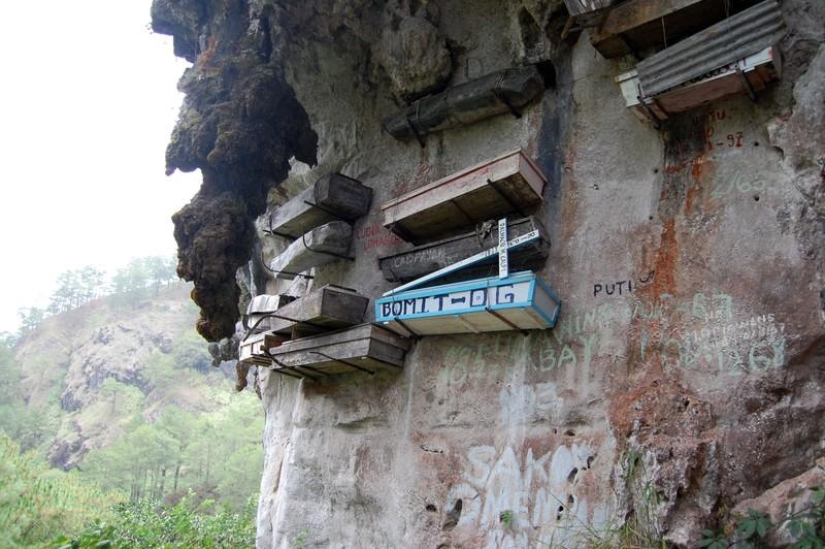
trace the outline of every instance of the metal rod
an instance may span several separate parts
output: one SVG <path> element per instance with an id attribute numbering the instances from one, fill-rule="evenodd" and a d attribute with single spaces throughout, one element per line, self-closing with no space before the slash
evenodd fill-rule
<path id="1" fill-rule="evenodd" d="M 460 315 L 455 316 L 459 322 L 466 327 L 473 333 L 478 334 L 479 330 L 468 321 Z"/>
<path id="2" fill-rule="evenodd" d="M 528 336 L 529 332 L 519 327 L 492 309 L 488 306 L 489 307 L 485 307 L 485 311 L 489 313 L 509 326 L 515 330 L 520 331 L 524 336 Z"/>
<path id="3" fill-rule="evenodd" d="M 396 322 L 411 335 L 414 339 L 418 340 L 421 336 L 413 330 L 402 320 L 398 318 L 397 318 L 392 319 Z"/>
<path id="4" fill-rule="evenodd" d="M 415 239 L 404 227 L 397 224 L 397 222 L 393 222 L 388 227 L 390 231 L 398 235 L 404 240 L 412 243 Z"/>
<path id="5" fill-rule="evenodd" d="M 271 318 L 275 318 L 291 322 L 295 322 L 297 324 L 304 324 L 322 329 L 327 329 L 327 327 L 323 325 L 306 320 L 302 320 L 291 318 L 275 313 L 267 313 L 255 322 L 255 324 L 250 328 L 248 328 L 248 333 L 240 342 L 244 342 L 253 334 L 253 330 L 259 326 L 262 321 Z"/>
<path id="6" fill-rule="evenodd" d="M 302 236 L 302 243 L 309 251 L 320 254 L 327 255 L 334 257 L 351 261 L 356 259 L 347 255 L 339 254 L 334 252 L 318 250 L 311 247 L 306 241 L 306 232 Z"/>
<path id="7" fill-rule="evenodd" d="M 496 85 L 491 91 L 496 99 L 507 107 L 513 116 L 517 119 L 521 118 L 522 114 L 510 102 L 506 97 L 501 89 L 501 85 L 509 70 L 510 69 L 505 69 L 498 78 Z"/>
<path id="8" fill-rule="evenodd" d="M 476 222 L 454 199 L 450 199 L 449 202 L 470 222 Z"/>
<path id="9" fill-rule="evenodd" d="M 302 368 L 313 372 L 323 376 L 329 376 L 330 374 L 322 371 L 310 366 L 302 365 L 295 368 Z"/>
<path id="10" fill-rule="evenodd" d="M 314 279 L 314 276 L 310 275 L 306 275 L 283 270 L 279 271 L 274 270 L 269 267 L 264 260 L 263 251 L 261 253 L 261 263 L 266 270 L 276 275 L 276 279 L 279 274 L 285 274 L 290 275 L 296 277 L 302 277 L 308 279 Z"/>
<path id="11" fill-rule="evenodd" d="M 303 203 L 309 206 L 327 214 L 333 217 L 338 220 L 342 221 L 349 222 L 349 220 L 343 218 L 331 209 L 314 203 L 307 200 L 303 200 Z"/>
<path id="12" fill-rule="evenodd" d="M 290 377 L 298 379 L 303 379 L 303 377 L 299 375 L 295 375 L 278 369 L 272 369 L 273 372 Z"/>
<path id="13" fill-rule="evenodd" d="M 741 79 L 748 95 L 753 102 L 757 102 L 757 96 L 755 91 L 747 77 L 745 73 L 741 69 L 737 67 L 737 72 Z"/>
<path id="14" fill-rule="evenodd" d="M 311 353 L 319 355 L 335 362 L 340 363 L 355 369 L 361 371 L 365 372 L 373 376 L 375 372 L 362 367 L 346 360 L 332 357 L 323 353 L 315 351 L 308 351 Z"/>
<path id="15" fill-rule="evenodd" d="M 487 182 L 501 198 L 505 200 L 511 208 L 521 215 L 522 217 L 526 216 L 520 207 L 509 197 L 505 194 L 499 186 L 499 183 L 492 180 L 488 178 Z"/>
<path id="16" fill-rule="evenodd" d="M 425 148 L 425 142 L 423 137 L 410 119 L 409 116 L 405 116 L 405 120 L 408 126 L 420 144 L 421 148 Z"/>
<path id="17" fill-rule="evenodd" d="M 642 106 L 646 114 L 650 120 L 656 130 L 658 130 L 661 128 L 661 124 L 658 118 L 646 102 L 646 98 L 642 95 L 638 95 L 637 99 Z"/>
<path id="18" fill-rule="evenodd" d="M 306 377 L 314 381 L 318 381 L 318 378 L 316 378 L 298 370 L 295 366 L 290 366 L 282 362 L 270 355 L 271 360 L 276 364 L 285 369 L 295 372 L 302 377 Z"/>

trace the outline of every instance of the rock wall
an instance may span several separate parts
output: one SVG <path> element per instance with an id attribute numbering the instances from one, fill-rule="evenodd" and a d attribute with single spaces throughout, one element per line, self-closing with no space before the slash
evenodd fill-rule
<path id="1" fill-rule="evenodd" d="M 629 59 L 606 60 L 591 47 L 587 29 L 573 46 L 559 40 L 567 14 L 561 1 L 521 0 L 242 2 L 155 0 L 155 26 L 186 6 L 198 16 L 178 17 L 180 27 L 158 29 L 176 36 L 224 46 L 188 52 L 195 64 L 181 86 L 189 94 L 169 151 L 170 168 L 202 168 L 205 188 L 177 218 L 182 274 L 194 279 L 208 338 L 226 337 L 239 312 L 230 306 L 241 295 L 230 272 L 256 254 L 244 277 L 247 293 L 301 292 L 332 282 L 374 298 L 391 288 L 379 271 L 376 257 L 404 249 L 406 244 L 381 226 L 380 203 L 507 150 L 523 148 L 549 178 L 540 216 L 552 240 L 551 257 L 540 274 L 564 300 L 560 322 L 553 330 L 425 337 L 417 342 L 400 374 L 346 375 L 321 383 L 294 380 L 261 369 L 258 380 L 267 417 L 264 444 L 266 456 L 258 518 L 259 547 L 582 547 L 630 522 L 681 547 L 694 546 L 702 528 L 719 523 L 727 510 L 811 469 L 825 451 L 823 234 L 825 175 L 825 45 L 825 5 L 816 0 L 784 0 L 782 8 L 789 31 L 779 46 L 785 62 L 782 78 L 752 103 L 747 96 L 731 97 L 669 119 L 658 131 L 630 114 L 613 78 L 631 64 Z M 270 259 L 288 243 L 265 233 L 265 215 L 257 220 L 257 245 L 245 233 L 263 209 L 258 193 L 267 188 L 270 210 L 334 170 L 374 188 L 373 210 L 354 225 L 354 262 L 340 261 L 315 269 L 313 281 L 264 281 L 257 254 Z M 381 130 L 381 119 L 419 97 L 500 69 L 539 62 L 552 86 L 518 118 L 506 115 L 427 136 L 424 144 L 396 141 Z M 220 101 L 206 102 L 196 85 L 210 62 L 225 80 Z M 180 162 L 179 145 L 217 123 L 219 138 L 194 148 L 197 160 Z M 236 60 L 257 35 L 269 44 L 247 65 Z M 257 132 L 242 140 L 220 129 L 237 125 Z M 248 108 L 258 97 L 265 118 Z M 218 152 L 240 150 L 228 160 Z"/>

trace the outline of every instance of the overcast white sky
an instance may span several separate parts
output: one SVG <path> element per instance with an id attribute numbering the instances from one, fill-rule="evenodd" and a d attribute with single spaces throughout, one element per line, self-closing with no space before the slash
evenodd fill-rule
<path id="1" fill-rule="evenodd" d="M 175 253 L 170 216 L 189 200 L 200 184 L 199 174 L 164 175 L 164 151 L 182 99 L 175 86 L 187 63 L 173 57 L 171 38 L 151 33 L 149 28 L 151 0 L 79 0 L 41 0 L 5 3 L 0 21 L 0 178 L 0 258 L 0 331 L 13 331 L 18 327 L 17 309 L 26 306 L 44 306 L 59 272 L 92 264 L 111 272 L 135 257 Z"/>

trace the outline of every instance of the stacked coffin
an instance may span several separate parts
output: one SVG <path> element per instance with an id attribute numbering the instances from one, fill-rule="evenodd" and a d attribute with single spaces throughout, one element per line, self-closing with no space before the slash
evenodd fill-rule
<path id="1" fill-rule="evenodd" d="M 351 178 L 335 173 L 322 178 L 313 185 L 277 209 L 270 218 L 270 230 L 272 234 L 290 239 L 292 243 L 279 255 L 270 262 L 270 269 L 276 278 L 291 279 L 312 268 L 340 259 L 351 259 L 349 255 L 352 238 L 352 223 L 367 213 L 372 199 L 372 189 Z"/>
<path id="2" fill-rule="evenodd" d="M 417 246 L 405 252 L 379 258 L 379 263 L 386 280 L 405 283 L 376 300 L 375 321 L 405 336 L 413 336 L 510 330 L 546 329 L 555 326 L 561 302 L 550 289 L 530 271 L 510 274 L 510 267 L 540 269 L 548 254 L 549 242 L 537 218 L 525 216 L 540 207 L 546 179 L 537 166 L 521 151 L 517 150 L 484 162 L 415 190 L 383 205 L 384 226 Z M 498 272 L 498 277 L 467 279 L 479 273 L 479 269 Z M 505 218 L 495 219 L 513 213 L 520 214 L 523 218 L 510 222 Z M 464 280 L 450 284 L 431 285 L 446 278 Z M 466 231 L 474 225 L 477 231 Z"/>
<path id="3" fill-rule="evenodd" d="M 630 54 L 637 56 L 651 49 L 659 49 L 678 42 L 713 24 L 756 4 L 759 0 L 647 0 L 628 0 L 621 2 L 605 0 L 565 0 L 568 10 L 577 21 L 585 25 L 583 18 L 597 23 L 590 35 L 591 44 L 607 59 Z"/>
<path id="4" fill-rule="evenodd" d="M 245 364 L 271 366 L 273 370 L 284 375 L 314 379 L 343 371 L 362 371 L 373 373 L 376 368 L 385 367 L 396 369 L 403 366 L 404 356 L 409 347 L 408 340 L 380 326 L 361 324 L 370 299 L 352 290 L 332 285 L 327 285 L 304 296 L 293 300 L 271 311 L 262 311 L 260 303 L 278 303 L 274 296 L 260 296 L 254 313 L 258 318 L 248 331 L 240 346 L 240 361 Z M 250 313 L 246 324 L 253 318 Z"/>
<path id="5" fill-rule="evenodd" d="M 673 114 L 691 109 L 711 101 L 734 94 L 747 94 L 753 99 L 772 81 L 781 75 L 781 61 L 775 45 L 785 32 L 785 25 L 777 0 L 768 0 L 731 16 L 640 62 L 635 68 L 616 77 L 628 107 L 640 119 L 657 124 Z"/>

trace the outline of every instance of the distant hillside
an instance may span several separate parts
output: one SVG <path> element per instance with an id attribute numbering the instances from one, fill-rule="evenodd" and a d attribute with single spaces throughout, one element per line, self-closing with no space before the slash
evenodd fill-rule
<path id="1" fill-rule="evenodd" d="M 214 498 L 226 496 L 239 505 L 258 488 L 262 459 L 261 438 L 263 413 L 255 392 L 234 393 L 232 378 L 213 366 L 204 341 L 193 330 L 198 311 L 189 299 L 190 286 L 181 282 L 136 293 L 117 294 L 86 303 L 78 308 L 46 318 L 5 354 L 0 375 L 8 401 L 0 404 L 0 430 L 6 430 L 26 449 L 39 449 L 54 467 L 66 470 L 78 469 L 83 475 L 138 499 L 162 499 L 192 489 Z"/>

